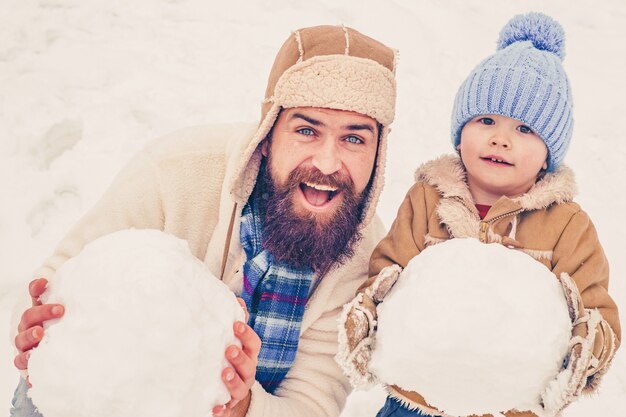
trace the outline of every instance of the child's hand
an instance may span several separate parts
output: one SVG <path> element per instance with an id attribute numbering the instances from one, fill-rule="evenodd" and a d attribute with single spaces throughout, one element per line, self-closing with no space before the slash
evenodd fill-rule
<path id="1" fill-rule="evenodd" d="M 595 382 L 593 377 L 604 368 L 613 356 L 616 349 L 613 331 L 598 311 L 585 308 L 580 294 L 576 285 L 568 274 L 562 273 L 559 279 L 565 293 L 571 319 L 573 323 L 571 349 L 578 356 L 585 354 L 589 358 L 580 358 L 589 364 L 585 367 L 580 389 L 584 389 Z"/>
<path id="2" fill-rule="evenodd" d="M 388 266 L 382 269 L 375 280 L 370 287 L 369 286 L 364 292 L 371 297 L 375 304 L 382 302 L 384 298 L 396 282 L 402 269 L 399 265 L 393 264 L 395 265 Z"/>
<path id="3" fill-rule="evenodd" d="M 570 349 L 567 355 L 562 369 L 555 379 L 551 381 L 542 394 L 542 404 L 546 410 L 556 414 L 581 395 L 584 389 L 597 384 L 600 375 L 612 357 L 615 350 L 615 340 L 612 331 L 601 315 L 598 310 L 585 309 L 580 294 L 576 285 L 567 273 L 562 273 L 559 279 L 566 297 L 572 324 L 572 336 L 570 340 Z"/>
<path id="4" fill-rule="evenodd" d="M 383 269 L 376 278 L 372 284 L 359 294 L 349 303 L 344 306 L 344 310 L 339 328 L 340 347 L 336 359 L 353 384 L 359 386 L 365 386 L 376 382 L 375 376 L 369 372 L 368 366 L 371 355 L 371 346 L 373 342 L 377 315 L 376 310 L 376 305 L 381 302 L 397 280 L 402 269 L 396 264 Z"/>
<path id="5" fill-rule="evenodd" d="M 370 297 L 364 293 L 360 293 L 349 303 L 345 305 L 339 327 L 339 349 L 336 360 L 349 378 L 352 384 L 356 386 L 366 386 L 376 382 L 374 376 L 368 371 L 368 366 L 371 355 L 371 345 L 373 341 L 374 329 L 376 321 L 376 306 Z"/>

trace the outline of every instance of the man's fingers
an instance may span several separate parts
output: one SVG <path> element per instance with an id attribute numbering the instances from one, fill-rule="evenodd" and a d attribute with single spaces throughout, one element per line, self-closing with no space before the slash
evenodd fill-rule
<path id="1" fill-rule="evenodd" d="M 226 351 L 226 357 L 242 380 L 250 387 L 254 381 L 256 372 L 256 361 L 249 357 L 242 349 L 234 345 L 230 345 Z"/>
<path id="2" fill-rule="evenodd" d="M 213 416 L 218 417 L 226 417 L 230 414 L 228 408 L 224 405 L 218 405 L 220 406 L 215 406 L 212 410 L 212 412 Z"/>
<path id="3" fill-rule="evenodd" d="M 213 415 L 216 417 L 228 417 L 233 414 L 230 412 L 231 407 L 227 404 L 223 405 L 219 405 L 215 407 L 213 407 Z"/>
<path id="4" fill-rule="evenodd" d="M 24 352 L 19 354 L 15 357 L 14 362 L 15 367 L 19 370 L 26 370 L 28 367 L 28 361 L 30 356 L 30 352 Z"/>
<path id="5" fill-rule="evenodd" d="M 249 388 L 246 384 L 240 377 L 234 369 L 230 368 L 225 368 L 222 373 L 222 379 L 224 383 L 228 389 L 231 395 L 231 400 L 229 403 L 227 408 L 231 408 L 239 402 L 245 398 L 249 390 Z"/>
<path id="6" fill-rule="evenodd" d="M 30 282 L 29 287 L 29 292 L 33 305 L 32 306 L 41 305 L 39 298 L 45 291 L 47 287 L 48 281 L 44 278 L 40 278 L 34 280 Z"/>
<path id="7" fill-rule="evenodd" d="M 15 338 L 15 345 L 17 349 L 21 352 L 25 352 L 37 346 L 41 340 L 44 334 L 44 329 L 40 326 L 36 326 L 19 333 Z"/>
<path id="8" fill-rule="evenodd" d="M 238 321 L 234 323 L 233 327 L 235 335 L 238 338 L 242 344 L 242 348 L 246 355 L 254 361 L 256 362 L 258 357 L 261 346 L 261 341 L 258 335 L 254 331 L 253 329 L 243 322 Z"/>
<path id="9" fill-rule="evenodd" d="M 18 331 L 21 332 L 34 326 L 41 325 L 45 321 L 61 317 L 64 313 L 64 306 L 57 304 L 46 304 L 42 305 L 34 306 L 26 310 L 23 314 L 20 322 L 18 326 Z"/>
<path id="10" fill-rule="evenodd" d="M 213 414 L 221 417 L 228 416 L 233 408 L 239 403 L 246 398 L 255 379 L 257 360 L 261 344 L 260 338 L 256 334 L 253 329 L 241 321 L 238 321 L 233 324 L 233 329 L 236 336 L 242 344 L 241 348 L 235 345 L 231 345 L 226 349 L 225 356 L 232 366 L 223 370 L 221 377 L 231 396 L 231 400 L 226 404 L 224 408 L 214 407 Z"/>

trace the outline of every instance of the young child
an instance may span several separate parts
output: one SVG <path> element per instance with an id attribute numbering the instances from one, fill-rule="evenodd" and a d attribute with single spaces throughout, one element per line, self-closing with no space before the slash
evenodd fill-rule
<path id="1" fill-rule="evenodd" d="M 486 243 L 496 242 L 526 253 L 545 265 L 559 278 L 565 291 L 573 323 L 571 348 L 558 379 L 558 390 L 543 398 L 545 409 L 556 414 L 582 393 L 596 389 L 601 376 L 607 371 L 621 337 L 617 307 L 608 293 L 608 264 L 591 220 L 572 199 L 576 191 L 572 170 L 561 164 L 572 135 L 572 99 L 569 83 L 561 62 L 563 55 L 563 30 L 557 22 L 542 14 L 531 13 L 514 17 L 501 31 L 497 52 L 480 63 L 462 84 L 455 99 L 452 121 L 452 142 L 458 154 L 440 157 L 421 166 L 416 172 L 416 182 L 409 191 L 387 236 L 378 244 L 370 260 L 370 278 L 359 290 L 354 300 L 345 306 L 340 331 L 340 350 L 336 358 L 355 385 L 374 382 L 375 378 L 368 369 L 376 321 L 376 305 L 381 302 L 407 263 L 427 247 L 454 238 L 475 238 Z M 419 393 L 407 391 L 397 386 L 387 386 L 389 397 L 377 416 L 434 416 L 442 413 L 428 405 Z M 532 416 L 531 412 L 506 412 L 508 416 Z"/>

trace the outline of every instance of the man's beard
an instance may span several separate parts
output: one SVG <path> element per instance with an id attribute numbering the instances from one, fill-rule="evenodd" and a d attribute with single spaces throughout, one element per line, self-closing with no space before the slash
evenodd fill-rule
<path id="1" fill-rule="evenodd" d="M 361 238 L 359 227 L 363 218 L 363 211 L 368 196 L 366 191 L 357 196 L 354 190 L 354 183 L 350 177 L 338 174 L 325 175 L 315 168 L 297 168 L 291 172 L 285 184 L 277 184 L 272 177 L 269 163 L 260 168 L 263 172 L 255 189 L 255 194 L 261 214 L 263 233 L 263 248 L 269 251 L 277 262 L 286 264 L 297 269 L 312 268 L 315 272 L 325 273 L 336 264 L 340 264 L 354 254 L 354 247 Z M 337 192 L 341 192 L 342 202 L 332 213 L 317 214 L 305 210 L 301 214 L 294 206 L 295 193 L 302 182 L 326 185 L 337 188 Z"/>

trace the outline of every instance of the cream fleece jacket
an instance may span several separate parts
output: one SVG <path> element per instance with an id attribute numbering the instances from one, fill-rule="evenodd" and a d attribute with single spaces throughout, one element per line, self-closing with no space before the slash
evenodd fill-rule
<path id="1" fill-rule="evenodd" d="M 187 240 L 194 255 L 203 261 L 216 276 L 220 275 L 227 232 L 239 186 L 251 187 L 245 181 L 232 176 L 246 176 L 239 168 L 248 164 L 243 150 L 248 146 L 257 126 L 234 124 L 196 127 L 176 132 L 152 143 L 135 157 L 120 173 L 95 207 L 87 213 L 60 243 L 52 256 L 35 272 L 34 277 L 45 277 L 53 281 L 55 271 L 68 259 L 78 254 L 87 243 L 103 235 L 126 228 L 149 228 L 162 230 Z M 306 307 L 301 329 L 301 336 L 296 358 L 292 368 L 274 395 L 269 394 L 256 382 L 253 387 L 248 417 L 338 416 L 351 389 L 347 380 L 333 358 L 337 351 L 337 320 L 343 305 L 350 300 L 357 289 L 367 279 L 367 265 L 372 250 L 384 234 L 382 223 L 376 215 L 363 230 L 363 236 L 352 259 L 325 275 Z M 239 223 L 242 206 L 238 206 L 223 281 L 237 294 L 241 293 L 243 282 L 242 267 L 246 256 L 239 241 Z"/>

